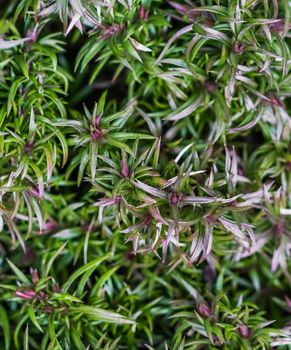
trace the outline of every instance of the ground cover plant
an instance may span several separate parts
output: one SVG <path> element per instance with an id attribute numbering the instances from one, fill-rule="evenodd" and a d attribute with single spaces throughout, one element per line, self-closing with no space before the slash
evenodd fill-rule
<path id="1" fill-rule="evenodd" d="M 291 349 L 291 100 L 290 47 L 291 39 L 290 0 L 7 0 L 0 2 L 0 349 L 81 350 L 85 349 L 212 350 Z"/>

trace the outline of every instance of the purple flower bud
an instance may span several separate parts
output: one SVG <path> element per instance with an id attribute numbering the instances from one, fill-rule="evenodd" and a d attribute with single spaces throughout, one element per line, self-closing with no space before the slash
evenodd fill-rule
<path id="1" fill-rule="evenodd" d="M 205 81 L 204 84 L 204 88 L 205 88 L 207 92 L 212 93 L 216 91 L 217 89 L 217 85 L 214 83 L 210 81 Z"/>
<path id="2" fill-rule="evenodd" d="M 220 348 L 223 347 L 223 344 L 220 340 L 216 335 L 213 335 L 213 343 L 215 346 Z"/>
<path id="3" fill-rule="evenodd" d="M 149 15 L 149 11 L 148 10 L 144 10 L 146 9 L 142 6 L 141 6 L 138 12 L 138 18 L 142 20 L 147 20 Z"/>
<path id="4" fill-rule="evenodd" d="M 40 198 L 39 193 L 39 191 L 33 187 L 27 192 L 32 196 L 38 198 Z"/>
<path id="5" fill-rule="evenodd" d="M 276 19 L 278 20 L 274 20 L 274 22 L 269 24 L 268 26 L 270 31 L 275 32 L 283 32 L 285 27 L 285 23 L 283 19 Z"/>
<path id="6" fill-rule="evenodd" d="M 246 339 L 250 337 L 251 333 L 249 329 L 246 325 L 242 324 L 238 326 L 238 331 L 241 337 Z"/>
<path id="7" fill-rule="evenodd" d="M 58 225 L 54 220 L 50 219 L 46 221 L 43 225 L 43 229 L 42 234 L 47 234 L 52 232 L 58 228 Z"/>
<path id="8" fill-rule="evenodd" d="M 37 294 L 37 296 L 40 300 L 44 301 L 48 299 L 48 296 L 45 292 L 41 291 Z"/>
<path id="9" fill-rule="evenodd" d="M 96 127 L 98 127 L 100 123 L 101 117 L 100 115 L 96 115 L 93 119 L 93 125 Z"/>
<path id="10" fill-rule="evenodd" d="M 285 294 L 285 299 L 287 306 L 290 310 L 291 313 L 291 299 L 287 296 Z"/>
<path id="11" fill-rule="evenodd" d="M 91 137 L 93 141 L 96 141 L 102 137 L 102 133 L 101 130 L 97 129 L 99 128 L 94 128 L 91 132 Z"/>
<path id="12" fill-rule="evenodd" d="M 31 154 L 33 150 L 33 140 L 29 140 L 24 147 L 24 152 L 27 153 Z"/>
<path id="13" fill-rule="evenodd" d="M 275 235 L 278 236 L 282 236 L 284 234 L 285 228 L 284 223 L 281 221 L 273 225 L 273 230 Z"/>
<path id="14" fill-rule="evenodd" d="M 56 293 L 62 292 L 61 291 L 61 289 L 58 283 L 55 283 L 52 287 L 52 291 Z"/>
<path id="15" fill-rule="evenodd" d="M 275 106 L 284 107 L 284 105 L 279 96 L 275 95 L 274 94 L 271 98 L 271 104 Z"/>
<path id="16" fill-rule="evenodd" d="M 244 49 L 244 45 L 241 43 L 237 41 L 235 41 L 232 46 L 232 49 L 235 54 L 242 54 Z"/>
<path id="17" fill-rule="evenodd" d="M 218 221 L 217 217 L 214 215 L 207 215 L 206 218 L 205 218 L 208 224 L 216 224 Z"/>
<path id="18" fill-rule="evenodd" d="M 201 317 L 206 319 L 210 317 L 212 313 L 210 308 L 208 304 L 205 302 L 200 302 L 198 303 L 197 304 L 196 309 L 198 313 Z"/>
<path id="19" fill-rule="evenodd" d="M 126 178 L 129 177 L 130 173 L 128 165 L 125 159 L 122 159 L 121 162 L 121 172 L 122 176 Z"/>
<path id="20" fill-rule="evenodd" d="M 169 198 L 170 203 L 175 205 L 176 204 L 179 202 L 182 196 L 182 195 L 175 192 L 171 192 L 173 193 L 170 193 Z"/>
<path id="21" fill-rule="evenodd" d="M 51 306 L 46 306 L 42 308 L 42 311 L 45 313 L 50 314 L 54 312 L 54 308 Z"/>
<path id="22" fill-rule="evenodd" d="M 31 278 L 32 276 L 32 281 L 34 284 L 38 283 L 39 279 L 38 273 L 36 269 L 31 268 L 30 270 Z"/>
<path id="23" fill-rule="evenodd" d="M 36 296 L 36 292 L 32 290 L 17 290 L 15 293 L 16 296 L 22 298 L 22 299 L 31 300 L 35 298 Z"/>

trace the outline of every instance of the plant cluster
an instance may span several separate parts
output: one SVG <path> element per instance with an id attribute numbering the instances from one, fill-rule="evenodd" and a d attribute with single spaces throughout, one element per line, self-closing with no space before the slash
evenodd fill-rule
<path id="1" fill-rule="evenodd" d="M 291 9 L 289 0 L 41 0 L 9 0 L 0 8 L 0 349 L 85 350 L 85 349 L 212 350 L 291 349 L 291 126 L 290 47 Z"/>

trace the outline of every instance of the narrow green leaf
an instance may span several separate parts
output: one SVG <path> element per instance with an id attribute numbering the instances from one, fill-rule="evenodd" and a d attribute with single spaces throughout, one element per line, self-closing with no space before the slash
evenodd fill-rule
<path id="1" fill-rule="evenodd" d="M 64 285 L 62 289 L 63 292 L 67 292 L 69 288 L 73 282 L 87 271 L 92 269 L 93 267 L 96 268 L 101 263 L 106 260 L 111 256 L 111 253 L 109 253 L 92 261 L 84 266 L 83 266 L 74 272 L 67 281 Z"/>
<path id="2" fill-rule="evenodd" d="M 17 276 L 19 280 L 25 284 L 29 284 L 31 283 L 30 280 L 17 268 L 8 258 L 6 259 L 9 265 L 14 272 L 16 276 Z"/>
<path id="3" fill-rule="evenodd" d="M 21 77 L 21 78 L 16 79 L 11 85 L 9 92 L 7 104 L 7 115 L 9 115 L 18 89 L 20 86 L 26 79 L 25 77 Z"/>
<path id="4" fill-rule="evenodd" d="M 135 322 L 131 320 L 120 314 L 102 309 L 84 305 L 83 306 L 75 307 L 70 307 L 69 310 L 72 314 L 84 314 L 90 318 L 91 319 L 96 321 L 113 323 L 118 324 L 134 324 Z"/>
<path id="5" fill-rule="evenodd" d="M 106 141 L 106 143 L 110 145 L 118 148 L 125 151 L 133 156 L 134 156 L 134 154 L 130 147 L 126 144 L 111 137 L 107 136 Z"/>
<path id="6" fill-rule="evenodd" d="M 29 79 L 29 73 L 27 67 L 27 65 L 24 58 L 24 55 L 19 55 L 16 60 L 18 64 L 21 69 L 23 74 L 26 78 L 27 79 Z"/>
<path id="7" fill-rule="evenodd" d="M 9 350 L 10 348 L 10 327 L 8 317 L 6 311 L 2 305 L 0 305 L 0 326 L 1 326 L 3 330 L 5 346 L 5 350 Z"/>
<path id="8" fill-rule="evenodd" d="M 27 323 L 26 329 L 24 334 L 23 343 L 23 350 L 29 350 L 29 326 Z"/>
<path id="9" fill-rule="evenodd" d="M 28 314 L 32 323 L 34 324 L 37 329 L 39 329 L 43 334 L 43 331 L 35 315 L 35 313 L 33 308 L 34 307 L 30 305 L 29 307 L 28 305 Z"/>
<path id="10" fill-rule="evenodd" d="M 115 266 L 109 270 L 100 277 L 97 282 L 93 288 L 92 293 L 93 295 L 97 294 L 99 290 L 106 282 L 119 268 L 119 266 Z"/>
<path id="11" fill-rule="evenodd" d="M 62 244 L 52 256 L 46 264 L 46 266 L 44 267 L 46 267 L 45 271 L 44 276 L 48 276 L 48 275 L 55 260 L 62 252 L 67 244 L 67 242 L 63 243 L 65 244 Z"/>
<path id="12" fill-rule="evenodd" d="M 101 96 L 98 102 L 97 109 L 97 113 L 98 115 L 102 115 L 104 111 L 104 108 L 106 100 L 107 94 L 107 90 L 105 90 Z"/>

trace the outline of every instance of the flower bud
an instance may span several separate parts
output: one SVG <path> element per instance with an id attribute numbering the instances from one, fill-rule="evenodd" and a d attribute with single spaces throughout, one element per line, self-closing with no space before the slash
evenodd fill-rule
<path id="1" fill-rule="evenodd" d="M 244 45 L 241 43 L 237 41 L 235 41 L 232 46 L 232 49 L 235 54 L 242 54 L 244 49 Z"/>
<path id="2" fill-rule="evenodd" d="M 122 159 L 121 162 L 121 175 L 126 178 L 128 178 L 130 174 L 129 168 L 127 163 L 125 159 Z"/>
<path id="3" fill-rule="evenodd" d="M 91 132 L 91 139 L 94 141 L 96 141 L 102 137 L 102 133 L 101 130 L 97 129 L 99 128 L 94 128 Z"/>
<path id="4" fill-rule="evenodd" d="M 249 329 L 246 325 L 242 324 L 238 326 L 238 331 L 241 337 L 245 339 L 249 338 L 251 334 L 250 330 Z"/>
<path id="5" fill-rule="evenodd" d="M 170 192 L 169 199 L 170 203 L 172 204 L 176 204 L 180 201 L 181 197 L 181 194 L 175 193 L 177 192 L 172 192 L 171 194 Z"/>
<path id="6" fill-rule="evenodd" d="M 206 82 L 205 80 L 204 86 L 205 90 L 210 93 L 214 93 L 216 91 L 217 87 L 217 85 L 216 84 L 212 82 L 207 80 Z"/>
<path id="7" fill-rule="evenodd" d="M 198 303 L 196 309 L 198 313 L 202 318 L 206 319 L 210 317 L 212 313 L 210 307 L 207 303 L 203 301 L 203 302 Z"/>
<path id="8" fill-rule="evenodd" d="M 93 119 L 93 125 L 96 127 L 98 127 L 100 123 L 101 117 L 100 115 L 96 115 Z"/>
<path id="9" fill-rule="evenodd" d="M 271 98 L 271 99 L 270 103 L 275 106 L 282 107 L 284 107 L 284 105 L 279 96 L 275 95 L 274 94 Z"/>
<path id="10" fill-rule="evenodd" d="M 56 293 L 62 292 L 61 291 L 60 287 L 58 283 L 55 283 L 52 287 L 52 291 Z"/>
<path id="11" fill-rule="evenodd" d="M 284 235 L 285 229 L 284 222 L 280 221 L 273 225 L 273 230 L 275 235 L 280 237 Z"/>
<path id="12" fill-rule="evenodd" d="M 24 152 L 30 154 L 32 153 L 33 149 L 33 140 L 29 140 L 25 145 L 24 148 Z"/>
<path id="13" fill-rule="evenodd" d="M 52 219 L 48 219 L 43 225 L 43 229 L 42 233 L 45 234 L 50 233 L 57 229 L 58 228 L 58 224 L 53 220 Z"/>
<path id="14" fill-rule="evenodd" d="M 45 313 L 50 314 L 54 312 L 54 308 L 51 306 L 46 306 L 42 308 L 42 311 Z"/>
<path id="15" fill-rule="evenodd" d="M 144 20 L 148 19 L 149 12 L 150 11 L 146 10 L 142 5 L 139 10 L 138 15 L 139 19 Z"/>
<path id="16" fill-rule="evenodd" d="M 287 296 L 285 296 L 285 299 L 288 309 L 290 309 L 291 312 L 291 299 Z"/>
<path id="17" fill-rule="evenodd" d="M 31 300 L 35 298 L 36 296 L 36 292 L 32 290 L 17 290 L 15 293 L 16 296 L 22 298 L 22 299 Z"/>
<path id="18" fill-rule="evenodd" d="M 210 214 L 208 215 L 207 215 L 205 219 L 206 219 L 207 223 L 211 225 L 214 225 L 218 223 L 218 220 L 216 216 L 211 214 Z"/>
<path id="19" fill-rule="evenodd" d="M 284 31 L 285 23 L 283 19 L 276 19 L 278 20 L 274 20 L 274 22 L 269 24 L 268 26 L 270 31 L 273 32 L 275 32 L 279 33 Z"/>
<path id="20" fill-rule="evenodd" d="M 213 335 L 213 343 L 216 347 L 220 348 L 223 347 L 223 344 L 219 338 L 215 335 Z"/>
<path id="21" fill-rule="evenodd" d="M 37 296 L 38 296 L 39 299 L 44 301 L 48 299 L 48 296 L 45 292 L 41 291 L 40 291 Z"/>
<path id="22" fill-rule="evenodd" d="M 28 192 L 30 195 L 39 199 L 40 199 L 39 192 L 38 190 L 33 187 L 31 187 L 31 188 Z"/>
<path id="23" fill-rule="evenodd" d="M 31 268 L 30 270 L 31 278 L 32 276 L 32 281 L 34 284 L 38 283 L 39 279 L 38 273 L 36 269 Z"/>

